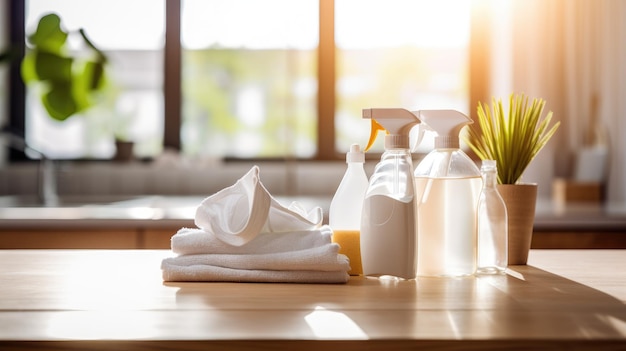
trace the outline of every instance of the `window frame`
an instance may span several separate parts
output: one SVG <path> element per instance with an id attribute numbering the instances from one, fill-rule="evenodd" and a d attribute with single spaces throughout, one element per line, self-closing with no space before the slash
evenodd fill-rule
<path id="1" fill-rule="evenodd" d="M 302 159 L 303 161 L 316 160 L 324 161 L 331 160 L 342 160 L 345 155 L 335 150 L 335 139 L 336 69 L 335 54 L 336 50 L 334 34 L 335 28 L 335 0 L 319 0 L 319 42 L 317 50 L 318 77 L 317 110 L 317 153 L 310 159 Z M 181 150 L 180 128 L 182 120 L 181 59 L 182 48 L 181 37 L 181 0 L 165 0 L 165 33 L 163 91 L 164 111 L 163 146 L 168 149 Z M 25 53 L 25 0 L 10 0 L 8 15 L 10 44 L 14 47 L 20 59 L 11 62 L 9 77 L 9 128 L 20 137 L 25 137 L 25 104 L 26 88 L 21 78 L 20 63 Z M 487 73 L 490 42 L 486 34 L 489 28 L 471 26 L 469 53 L 469 89 L 470 107 L 478 101 L 485 101 L 489 87 Z M 9 161 L 19 161 L 28 159 L 24 152 L 12 149 L 9 154 Z M 378 157 L 378 155 L 369 155 L 368 157 Z M 471 79 L 477 76 L 481 79 Z"/>
<path id="2" fill-rule="evenodd" d="M 10 61 L 9 65 L 9 87 L 8 91 L 9 97 L 9 109 L 8 128 L 10 132 L 21 138 L 25 138 L 25 108 L 26 88 L 21 76 L 21 62 L 25 54 L 26 43 L 25 42 L 25 1 L 15 0 L 10 0 L 8 5 L 9 41 L 10 46 L 19 60 L 15 59 Z M 8 149 L 9 161 L 24 161 L 28 159 L 24 151 L 11 148 Z"/>

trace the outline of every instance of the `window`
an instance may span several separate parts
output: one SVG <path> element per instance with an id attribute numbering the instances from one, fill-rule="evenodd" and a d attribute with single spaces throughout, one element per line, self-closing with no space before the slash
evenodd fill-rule
<path id="1" fill-rule="evenodd" d="M 181 83 L 181 118 L 170 124 L 165 133 L 180 132 L 180 150 L 186 155 L 245 158 L 280 158 L 284 157 L 328 159 L 341 158 L 351 143 L 366 143 L 370 125 L 361 119 L 360 110 L 367 107 L 454 108 L 467 113 L 469 104 L 468 72 L 469 24 L 469 2 L 462 0 L 301 0 L 180 0 L 168 4 L 179 7 L 181 66 L 177 73 Z M 54 122 L 45 116 L 33 93 L 29 91 L 26 115 L 26 138 L 32 145 L 57 158 L 110 158 L 114 151 L 113 137 L 122 130 L 136 142 L 135 153 L 141 157 L 155 157 L 163 150 L 165 121 L 172 121 L 173 116 L 165 116 L 163 105 L 169 94 L 176 94 L 162 85 L 168 54 L 164 52 L 165 30 L 172 14 L 165 11 L 165 0 L 116 0 L 87 2 L 79 0 L 28 0 L 26 8 L 26 33 L 43 13 L 56 11 L 71 31 L 82 26 L 94 41 L 110 55 L 116 95 L 97 108 L 61 123 Z M 321 59 L 320 49 L 330 45 L 332 60 Z M 321 98 L 318 89 L 332 91 L 332 98 Z M 111 121 L 125 121 L 121 126 Z"/>
<path id="2" fill-rule="evenodd" d="M 309 158 L 316 154 L 316 50 L 318 42 L 318 5 L 316 0 L 267 0 L 187 0 L 182 3 L 181 19 L 183 112 L 181 147 L 186 154 L 234 157 L 238 158 L 287 156 Z"/>
<path id="3" fill-rule="evenodd" d="M 468 91 L 469 1 L 461 0 L 335 0 L 337 71 L 336 111 L 335 118 L 337 150 L 348 150 L 351 143 L 357 142 L 363 144 L 368 140 L 370 126 L 362 120 L 360 112 L 363 107 L 403 107 L 411 110 L 426 109 L 455 109 L 467 113 L 469 105 Z M 378 138 L 373 150 L 382 151 L 384 138 Z"/>
<path id="4" fill-rule="evenodd" d="M 164 0 L 118 0 L 96 1 L 68 0 L 28 0 L 26 8 L 25 24 L 27 36 L 34 31 L 40 18 L 47 13 L 56 13 L 61 17 L 62 25 L 69 34 L 68 43 L 79 43 L 77 30 L 83 27 L 90 38 L 109 58 L 109 87 L 101 101 L 94 107 L 60 123 L 48 117 L 39 100 L 39 92 L 31 88 L 27 89 L 26 117 L 26 140 L 33 147 L 54 158 L 110 158 L 114 153 L 114 138 L 135 140 L 135 153 L 139 156 L 154 156 L 162 150 L 163 110 L 162 78 L 163 74 Z M 74 50 L 81 50 L 80 46 L 75 46 Z"/>

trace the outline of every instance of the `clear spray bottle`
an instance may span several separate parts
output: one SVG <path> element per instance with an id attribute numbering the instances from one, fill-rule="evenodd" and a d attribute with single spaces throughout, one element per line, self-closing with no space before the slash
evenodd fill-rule
<path id="1" fill-rule="evenodd" d="M 460 276 L 471 275 L 476 272 L 477 234 L 477 212 L 478 200 L 482 185 L 481 174 L 474 162 L 459 148 L 459 133 L 464 126 L 473 122 L 467 116 L 455 110 L 423 110 L 418 112 L 421 121 L 437 133 L 435 140 L 435 147 L 417 166 L 414 173 L 416 188 L 416 196 L 419 200 L 417 212 L 418 260 L 418 276 Z"/>
<path id="2" fill-rule="evenodd" d="M 371 119 L 372 128 L 369 142 L 365 150 L 371 147 L 379 131 L 386 131 L 385 142 L 385 150 L 371 177 L 364 201 L 361 223 L 361 256 L 364 275 L 381 276 L 389 276 L 406 279 L 416 278 L 415 194 L 412 173 L 413 168 L 411 154 L 409 148 L 409 134 L 411 129 L 420 122 L 416 115 L 407 110 L 399 108 L 373 108 L 363 110 L 363 119 Z"/>

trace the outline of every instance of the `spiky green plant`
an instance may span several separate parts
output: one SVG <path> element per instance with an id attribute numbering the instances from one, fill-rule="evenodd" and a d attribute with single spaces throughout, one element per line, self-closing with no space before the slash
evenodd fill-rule
<path id="1" fill-rule="evenodd" d="M 506 115 L 501 100 L 492 99 L 491 109 L 485 104 L 479 102 L 477 109 L 478 123 L 468 126 L 468 132 L 464 137 L 465 141 L 481 160 L 489 159 L 496 160 L 498 171 L 498 184 L 515 184 L 520 180 L 525 169 L 555 133 L 560 124 L 558 121 L 550 127 L 552 116 L 551 110 L 543 119 L 542 115 L 545 104 L 544 99 L 533 99 L 532 103 L 528 106 L 528 96 L 512 94 L 509 100 L 508 116 Z"/>

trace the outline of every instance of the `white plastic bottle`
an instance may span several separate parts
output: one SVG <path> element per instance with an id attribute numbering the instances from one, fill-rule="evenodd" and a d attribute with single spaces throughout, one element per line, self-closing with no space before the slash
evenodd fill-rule
<path id="1" fill-rule="evenodd" d="M 477 213 L 478 199 L 482 186 L 482 178 L 476 165 L 459 147 L 459 134 L 463 126 L 472 122 L 468 117 L 457 111 L 451 110 L 431 110 L 427 111 L 419 111 L 419 119 L 438 134 L 435 138 L 435 148 L 416 166 L 415 173 L 416 195 L 419 202 L 417 209 L 418 267 L 418 276 L 463 276 L 476 274 L 477 235 Z"/>
<path id="2" fill-rule="evenodd" d="M 360 246 L 360 233 L 361 217 L 364 197 L 368 186 L 368 179 L 364 169 L 365 156 L 363 152 L 358 144 L 353 144 L 346 155 L 347 169 L 335 193 L 330 205 L 329 214 L 329 225 L 333 230 L 332 241 L 340 245 L 340 252 L 349 258 L 351 270 L 347 273 L 351 275 L 358 275 L 362 274 L 362 270 Z"/>
<path id="3" fill-rule="evenodd" d="M 416 275 L 415 205 L 412 158 L 409 149 L 409 132 L 419 121 L 413 113 L 403 109 L 365 109 L 362 118 L 372 118 L 372 133 L 366 151 L 373 142 L 378 131 L 382 129 L 387 131 L 385 138 L 385 150 L 370 179 L 369 186 L 364 199 L 361 229 L 361 252 L 364 275 L 379 276 L 389 276 L 405 279 L 414 279 Z"/>
<path id="4" fill-rule="evenodd" d="M 479 197 L 478 212 L 478 252 L 477 273 L 484 274 L 501 274 L 505 272 L 507 266 L 508 248 L 508 227 L 506 206 L 496 187 L 497 181 L 497 168 L 495 160 L 482 160 L 481 172 L 483 180 L 483 188 Z"/>

